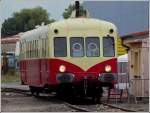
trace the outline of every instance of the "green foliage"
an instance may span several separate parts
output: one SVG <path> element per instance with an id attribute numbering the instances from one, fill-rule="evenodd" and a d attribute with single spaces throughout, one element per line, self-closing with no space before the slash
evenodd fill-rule
<path id="1" fill-rule="evenodd" d="M 64 10 L 66 11 L 63 12 L 63 17 L 66 19 L 70 17 L 73 10 L 75 10 L 75 5 L 71 5 L 71 3 L 68 8 Z M 81 4 L 79 8 L 80 12 L 80 16 L 81 15 L 85 14 L 85 10 Z"/>
<path id="2" fill-rule="evenodd" d="M 53 19 L 49 20 L 49 15 L 46 10 L 41 7 L 35 7 L 37 8 L 29 9 L 23 9 L 19 12 L 17 12 L 13 13 L 13 16 L 4 21 L 3 25 L 2 23 L 2 28 L 1 33 L 2 31 L 2 37 L 11 36 L 9 35 L 14 35 L 20 32 L 24 32 L 35 28 L 36 25 L 41 25 L 42 21 L 43 22 L 46 24 L 50 23 L 54 21 Z"/>
<path id="3" fill-rule="evenodd" d="M 2 73 L 1 78 L 1 83 L 19 83 L 20 81 L 20 76 L 18 71 L 13 70 L 9 70 L 6 74 L 7 75 L 3 75 Z"/>

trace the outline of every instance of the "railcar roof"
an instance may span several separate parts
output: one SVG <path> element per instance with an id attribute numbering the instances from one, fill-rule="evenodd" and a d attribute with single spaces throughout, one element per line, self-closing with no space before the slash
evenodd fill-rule
<path id="1" fill-rule="evenodd" d="M 112 28 L 116 30 L 116 29 L 115 25 L 109 22 L 97 19 L 87 18 L 72 18 L 68 19 L 60 21 L 55 22 L 50 25 L 51 28 L 57 28 L 55 27 L 62 29 L 60 28 L 64 28 L 67 27 L 65 28 L 69 30 L 84 29 L 93 29 L 91 28 L 97 29 L 104 28 L 102 29 L 108 28 Z"/>
<path id="2" fill-rule="evenodd" d="M 48 34 L 48 31 L 54 33 L 55 28 L 56 29 L 61 30 L 69 30 L 67 31 L 76 30 L 101 30 L 99 31 L 107 29 L 106 30 L 113 28 L 115 32 L 117 30 L 115 25 L 109 22 L 97 19 L 85 18 L 69 18 L 69 19 L 58 21 L 52 23 L 45 26 L 40 26 L 39 28 L 29 31 L 25 32 L 22 36 L 21 39 L 30 40 L 37 38 L 38 39 L 41 34 Z"/>
<path id="3" fill-rule="evenodd" d="M 22 41 L 24 39 L 27 41 L 34 40 L 32 39 L 37 39 L 42 35 L 47 35 L 48 31 L 48 27 L 46 24 L 45 26 L 41 26 L 35 29 L 28 31 L 24 33 L 23 34 L 21 37 Z M 46 37 L 41 37 L 44 38 Z"/>

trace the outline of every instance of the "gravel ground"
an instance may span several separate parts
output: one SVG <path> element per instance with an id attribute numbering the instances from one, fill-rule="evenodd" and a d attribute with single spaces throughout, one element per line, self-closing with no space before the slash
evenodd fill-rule
<path id="1" fill-rule="evenodd" d="M 137 111 L 142 112 L 149 112 L 149 104 L 142 103 L 138 104 L 130 104 L 126 103 L 123 103 L 119 104 L 112 104 L 118 107 L 125 107 L 125 108 Z"/>
<path id="2" fill-rule="evenodd" d="M 83 108 L 88 109 L 93 112 L 124 112 L 122 110 L 114 108 L 112 108 L 108 106 L 104 105 L 97 104 L 95 105 L 87 105 L 89 106 L 85 105 L 87 106 L 83 105 L 85 106 L 81 105 L 78 105 L 78 106 Z"/>
<path id="3" fill-rule="evenodd" d="M 2 92 L 1 99 L 2 99 L 1 108 L 2 112 L 72 112 L 76 111 L 66 105 L 65 104 L 63 101 L 56 99 L 50 96 L 43 96 L 39 98 L 37 98 L 23 94 L 8 92 Z M 81 108 L 86 109 L 92 112 L 123 112 L 122 110 L 114 108 L 112 108 L 106 105 L 98 104 L 91 104 L 91 100 L 82 101 L 81 97 L 79 100 L 77 98 L 75 104 L 70 103 L 73 105 L 75 105 Z M 109 104 L 112 104 L 116 106 L 125 108 L 130 109 L 132 109 L 138 111 L 148 112 L 149 110 L 149 105 L 148 103 L 142 104 L 144 103 L 136 104 L 127 104 L 127 102 L 121 103 L 115 103 L 114 101 L 110 101 Z"/>
<path id="4" fill-rule="evenodd" d="M 45 112 L 43 111 L 50 112 L 67 112 L 76 111 L 74 110 L 73 110 L 65 105 L 60 101 L 50 98 L 37 98 L 39 99 L 29 96 L 25 96 L 24 94 L 10 93 L 2 93 L 2 98 L 1 111 L 4 112 Z"/>
<path id="5" fill-rule="evenodd" d="M 149 101 L 148 100 L 150 99 L 147 99 L 143 101 L 138 101 L 137 105 L 135 102 L 131 102 L 129 103 L 128 104 L 127 99 L 123 100 L 122 102 L 118 102 L 114 99 L 113 101 L 113 99 L 109 101 L 109 104 L 111 104 L 115 106 L 129 109 L 137 111 L 141 112 L 139 111 L 144 112 L 149 112 Z"/>

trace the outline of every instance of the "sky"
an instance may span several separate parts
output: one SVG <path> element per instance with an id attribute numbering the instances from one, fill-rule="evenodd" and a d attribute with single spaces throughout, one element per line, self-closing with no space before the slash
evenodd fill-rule
<path id="1" fill-rule="evenodd" d="M 63 19 L 62 15 L 64 11 L 69 5 L 70 4 L 74 3 L 75 0 L 0 0 L 0 22 L 2 22 L 6 19 L 10 17 L 11 17 L 14 12 L 19 11 L 24 8 L 33 8 L 39 6 L 40 6 L 47 10 L 50 15 L 50 18 L 52 18 L 56 20 L 60 20 Z"/>
<path id="2" fill-rule="evenodd" d="M 117 26 L 119 35 L 122 36 L 135 32 L 139 32 L 143 31 L 148 30 L 149 26 L 149 5 L 148 1 L 124 1 L 126 2 L 119 0 L 121 1 L 108 1 L 110 2 L 102 1 L 87 1 L 83 3 L 83 7 L 84 6 L 86 10 L 87 8 L 89 12 L 91 17 L 96 18 L 107 21 L 111 22 Z"/>
<path id="3" fill-rule="evenodd" d="M 88 1 L 102 1 L 100 0 L 77 0 L 80 1 L 89 11 L 91 16 L 95 18 L 103 19 L 108 21 L 113 22 L 117 25 L 118 25 L 119 31 L 122 35 L 125 34 L 129 33 L 128 31 L 132 32 L 135 31 L 139 31 L 144 28 L 148 26 L 147 21 L 148 17 L 147 13 L 141 12 L 140 5 L 137 9 L 139 10 L 134 9 L 136 8 L 135 5 L 131 6 L 130 7 L 131 4 L 130 3 L 126 5 L 124 9 L 123 8 L 121 5 L 117 5 L 121 8 L 117 9 L 117 7 L 113 5 L 115 3 L 113 2 L 108 2 L 109 4 L 113 4 L 109 7 L 106 7 L 107 2 L 85 2 Z M 5 19 L 11 17 L 14 12 L 17 12 L 24 8 L 33 8 L 39 6 L 40 6 L 47 10 L 47 11 L 50 15 L 49 14 L 50 19 L 61 20 L 63 19 L 62 15 L 65 9 L 68 8 L 69 4 L 74 4 L 74 3 L 76 0 L 0 0 L 0 29 L 1 27 L 1 23 L 3 23 Z M 127 21 L 127 18 L 130 23 L 128 24 L 125 21 Z M 116 0 L 121 2 L 126 0 Z M 137 2 L 133 2 L 134 5 Z M 144 5 L 142 6 L 146 7 L 148 6 Z M 149 1 L 147 0 L 142 0 L 143 1 Z M 131 12 L 132 10 L 136 12 Z M 109 0 L 104 0 L 107 1 L 111 1 Z M 122 15 L 123 16 L 118 16 L 118 15 Z M 130 1 L 132 0 L 128 0 L 126 1 Z M 137 1 L 141 1 L 141 0 L 137 0 Z M 122 11 L 119 10 L 122 9 Z M 129 25 L 130 25 L 130 27 L 128 26 Z"/>

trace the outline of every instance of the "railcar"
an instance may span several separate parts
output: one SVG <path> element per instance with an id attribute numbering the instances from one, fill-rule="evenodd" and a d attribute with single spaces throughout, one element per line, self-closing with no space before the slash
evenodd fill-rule
<path id="1" fill-rule="evenodd" d="M 54 91 L 61 94 L 64 92 L 70 95 L 91 96 L 91 97 L 99 99 L 102 93 L 102 87 L 113 87 L 116 82 L 117 72 L 117 29 L 115 25 L 109 22 L 101 20 L 83 17 L 75 17 L 55 22 L 48 25 L 42 26 L 36 29 L 29 31 L 25 32 L 21 37 L 20 42 L 20 66 L 21 78 L 22 84 L 26 84 L 29 85 L 30 89 L 33 94 L 35 93 L 38 95 L 42 91 Z"/>

